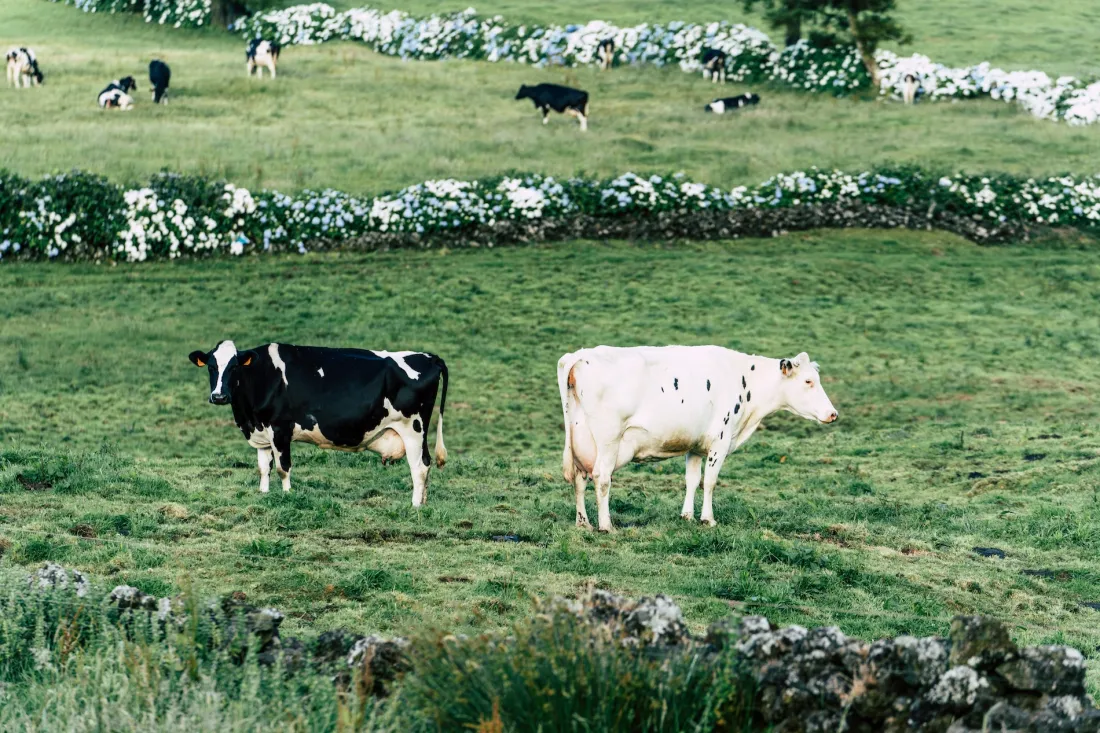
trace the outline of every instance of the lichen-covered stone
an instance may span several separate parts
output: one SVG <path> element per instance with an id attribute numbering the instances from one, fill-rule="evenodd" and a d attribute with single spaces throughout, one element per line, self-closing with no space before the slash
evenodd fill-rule
<path id="1" fill-rule="evenodd" d="M 1063 646 L 1041 646 L 1021 650 L 1015 658 L 998 666 L 995 671 L 1013 688 L 1017 690 L 1058 695 L 1071 695 L 1078 696 L 1084 694 L 1085 664 L 1083 655 L 1075 649 Z"/>
<path id="2" fill-rule="evenodd" d="M 410 643 L 404 638 L 387 639 L 376 635 L 371 635 L 355 642 L 348 653 L 346 661 L 348 667 L 359 670 L 363 680 L 368 685 L 375 696 L 384 696 L 388 691 L 386 686 L 411 667 L 406 653 Z"/>
<path id="3" fill-rule="evenodd" d="M 977 616 L 958 616 L 951 621 L 950 636 L 951 648 L 948 662 L 951 666 L 966 665 L 981 668 L 985 668 L 998 664 L 1016 652 L 1017 648 L 1010 638 L 1007 629 L 998 620 Z"/>
<path id="4" fill-rule="evenodd" d="M 119 585 L 112 590 L 108 597 L 109 602 L 121 611 L 130 610 L 141 610 L 152 611 L 158 608 L 158 599 L 154 596 L 146 594 L 136 587 L 124 585 Z"/>
<path id="5" fill-rule="evenodd" d="M 84 574 L 77 570 L 68 570 L 59 564 L 48 562 L 28 577 L 28 586 L 42 590 L 71 590 L 78 597 L 85 597 L 90 589 L 90 582 Z"/>

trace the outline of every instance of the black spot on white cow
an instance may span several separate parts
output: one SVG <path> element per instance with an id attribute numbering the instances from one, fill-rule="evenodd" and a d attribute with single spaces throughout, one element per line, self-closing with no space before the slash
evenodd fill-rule
<path id="1" fill-rule="evenodd" d="M 257 453 L 261 478 L 260 491 L 268 492 L 270 468 L 274 462 L 285 492 L 290 490 L 291 441 L 312 443 L 322 448 L 358 452 L 366 449 L 380 454 L 385 462 L 406 456 L 413 478 L 412 506 L 425 504 L 431 460 L 428 447 L 429 424 L 436 397 L 442 384 L 435 447 L 436 464 L 443 467 L 447 456 L 443 440 L 443 415 L 448 384 L 448 370 L 442 358 L 429 353 L 305 347 L 274 343 L 239 352 L 232 341 L 222 341 L 210 352 L 195 351 L 188 356 L 195 365 L 209 369 L 211 404 L 230 404 L 236 424 Z"/>
<path id="2" fill-rule="evenodd" d="M 111 82 L 98 96 L 98 103 L 101 108 L 130 110 L 134 102 L 129 93 L 137 90 L 137 86 L 133 77 L 128 76 Z"/>
<path id="3" fill-rule="evenodd" d="M 704 79 L 708 79 L 715 83 L 720 82 L 725 82 L 726 78 L 726 69 L 728 58 L 726 52 L 716 49 L 708 49 L 704 51 L 702 58 L 702 71 Z"/>
<path id="4" fill-rule="evenodd" d="M 16 47 L 8 50 L 6 54 L 6 65 L 8 86 L 29 88 L 32 84 L 38 86 L 43 82 L 44 76 L 40 69 L 34 52 L 27 47 Z"/>
<path id="5" fill-rule="evenodd" d="M 608 70 L 612 68 L 616 46 L 614 39 L 608 38 L 601 41 L 597 47 L 597 52 L 600 63 L 601 70 Z"/>
<path id="6" fill-rule="evenodd" d="M 171 71 L 168 65 L 159 59 L 156 59 L 150 62 L 149 69 L 149 76 L 152 89 L 152 98 L 154 103 L 167 103 L 167 93 L 170 82 L 171 75 Z"/>
<path id="7" fill-rule="evenodd" d="M 255 69 L 258 78 L 262 78 L 264 67 L 268 69 L 272 78 L 276 78 L 276 67 L 280 52 L 280 46 L 275 42 L 257 38 L 250 41 L 246 50 L 246 65 L 248 74 L 250 77 Z"/>
<path id="8" fill-rule="evenodd" d="M 745 94 L 737 96 L 715 99 L 704 107 L 705 111 L 717 114 L 723 114 L 727 112 L 735 111 L 744 107 L 758 104 L 760 100 L 759 96 L 755 94 Z"/>
<path id="9" fill-rule="evenodd" d="M 531 99 L 535 106 L 542 114 L 543 124 L 547 123 L 550 109 L 560 113 L 569 114 L 578 118 L 582 130 L 587 130 L 587 124 L 589 96 L 586 91 L 554 84 L 544 83 L 533 86 L 522 85 L 516 95 L 515 100 Z"/>

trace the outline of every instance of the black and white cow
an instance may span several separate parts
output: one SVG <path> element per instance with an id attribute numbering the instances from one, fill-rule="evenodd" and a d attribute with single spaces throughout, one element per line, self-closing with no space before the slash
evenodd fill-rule
<path id="1" fill-rule="evenodd" d="M 608 70 L 612 68 L 616 46 L 614 39 L 608 38 L 601 41 L 597 48 L 597 52 L 600 62 L 600 66 L 601 70 Z"/>
<path id="2" fill-rule="evenodd" d="M 704 107 L 705 111 L 717 114 L 722 114 L 740 109 L 746 106 L 759 104 L 760 99 L 759 95 L 754 94 L 745 94 L 732 97 L 715 99 Z"/>
<path id="3" fill-rule="evenodd" d="M 414 508 L 425 504 L 431 460 L 428 445 L 429 422 L 440 385 L 439 417 L 436 430 L 435 455 L 437 465 L 443 467 L 447 454 L 443 439 L 443 415 L 448 385 L 448 370 L 443 360 L 434 354 L 311 347 L 271 343 L 241 352 L 227 339 L 208 352 L 194 351 L 188 357 L 196 366 L 209 368 L 211 404 L 231 404 L 235 423 L 258 454 L 261 492 L 268 492 L 270 469 L 273 461 L 285 491 L 290 491 L 291 445 L 293 441 L 311 443 L 322 448 L 356 452 L 366 450 L 381 454 L 384 461 L 406 457 L 412 474 Z"/>
<path id="4" fill-rule="evenodd" d="M 255 70 L 258 78 L 262 78 L 264 66 L 268 69 L 272 78 L 276 78 L 276 67 L 280 52 L 280 47 L 276 42 L 256 38 L 249 42 L 246 52 L 246 68 L 250 78 Z"/>
<path id="5" fill-rule="evenodd" d="M 167 103 L 167 93 L 171 76 L 171 72 L 169 66 L 164 62 L 158 59 L 154 59 L 149 66 L 149 76 L 152 89 L 152 98 L 154 103 Z"/>
<path id="6" fill-rule="evenodd" d="M 36 87 L 43 82 L 44 76 L 40 69 L 34 51 L 24 47 L 10 48 L 6 54 L 6 62 L 7 80 L 9 85 L 18 88 L 21 80 L 23 88 L 29 88 L 33 83 Z"/>
<path id="7" fill-rule="evenodd" d="M 720 82 L 725 82 L 726 78 L 726 69 L 728 58 L 726 52 L 716 49 L 708 49 L 703 53 L 702 62 L 702 71 L 704 79 L 708 79 L 715 83 Z"/>
<path id="8" fill-rule="evenodd" d="M 700 521 L 713 526 L 713 490 L 726 456 L 750 438 L 765 417 L 781 409 L 823 423 L 836 422 L 838 415 L 821 384 L 817 365 L 804 352 L 791 359 L 777 359 L 747 354 L 715 346 L 684 346 L 620 348 L 601 346 L 564 355 L 558 362 L 557 374 L 565 426 L 563 477 L 575 487 L 577 526 L 590 527 L 583 497 L 589 476 L 595 483 L 600 531 L 610 531 L 609 494 L 613 472 L 630 462 L 655 461 L 686 454 L 686 494 L 681 516 L 693 521 L 695 492 L 702 479 L 704 494 Z"/>
<path id="9" fill-rule="evenodd" d="M 136 83 L 131 75 L 111 82 L 98 96 L 98 104 L 101 108 L 129 110 L 133 108 L 133 100 L 129 93 L 137 90 Z"/>
<path id="10" fill-rule="evenodd" d="M 914 104 L 918 90 L 920 87 L 920 82 L 917 76 L 913 73 L 907 73 L 904 78 L 903 83 L 903 102 L 906 104 Z"/>
<path id="11" fill-rule="evenodd" d="M 589 96 L 586 91 L 549 83 L 543 83 L 533 86 L 521 85 L 515 99 L 520 100 L 527 98 L 532 100 L 535 106 L 542 114 L 543 124 L 547 124 L 550 110 L 571 115 L 578 118 L 581 130 L 587 130 L 587 121 Z"/>

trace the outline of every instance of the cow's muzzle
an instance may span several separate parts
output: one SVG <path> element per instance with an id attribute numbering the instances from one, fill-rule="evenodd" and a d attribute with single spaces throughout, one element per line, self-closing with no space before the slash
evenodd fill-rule
<path id="1" fill-rule="evenodd" d="M 224 405 L 230 403 L 230 396 L 227 394 L 211 394 L 209 399 L 210 403 L 218 405 Z"/>
<path id="2" fill-rule="evenodd" d="M 836 422 L 839 418 L 837 411 L 833 410 L 822 422 L 828 424 Z"/>

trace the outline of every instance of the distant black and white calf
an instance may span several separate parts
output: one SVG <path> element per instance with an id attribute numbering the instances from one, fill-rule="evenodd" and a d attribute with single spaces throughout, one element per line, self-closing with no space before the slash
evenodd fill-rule
<path id="1" fill-rule="evenodd" d="M 443 359 L 430 353 L 394 352 L 298 346 L 274 343 L 239 352 L 232 341 L 222 341 L 211 352 L 193 351 L 188 357 L 196 366 L 209 368 L 210 402 L 217 405 L 231 404 L 234 420 L 251 446 L 257 450 L 261 492 L 268 492 L 270 469 L 274 463 L 284 491 L 290 491 L 291 441 L 311 443 L 322 448 L 356 452 L 367 450 L 380 454 L 384 461 L 407 458 L 413 481 L 412 505 L 418 507 L 425 503 L 431 461 L 428 446 L 429 423 L 440 385 L 441 389 L 435 447 L 436 464 L 442 468 L 447 458 L 442 423 L 448 384 L 448 371 Z"/>
<path id="2" fill-rule="evenodd" d="M 906 104 L 914 104 L 917 93 L 920 87 L 920 82 L 917 76 L 912 73 L 907 73 L 904 78 L 903 87 L 903 102 Z"/>
<path id="3" fill-rule="evenodd" d="M 263 68 L 266 67 L 269 71 L 272 78 L 276 78 L 276 67 L 280 52 L 280 46 L 275 42 L 257 38 L 250 41 L 246 51 L 246 65 L 248 74 L 250 77 L 255 69 L 259 78 L 262 78 Z"/>
<path id="4" fill-rule="evenodd" d="M 612 68 L 616 47 L 614 39 L 608 38 L 601 41 L 597 48 L 597 52 L 600 63 L 601 70 L 608 70 Z"/>
<path id="5" fill-rule="evenodd" d="M 135 81 L 131 75 L 111 82 L 98 96 L 98 103 L 101 108 L 129 110 L 133 105 L 133 100 L 129 93 L 137 90 Z"/>
<path id="6" fill-rule="evenodd" d="M 726 52 L 716 49 L 708 49 L 703 53 L 702 61 L 703 77 L 714 82 L 725 82 L 726 78 L 726 69 L 728 58 Z"/>
<path id="7" fill-rule="evenodd" d="M 717 114 L 723 114 L 727 112 L 731 112 L 750 105 L 755 105 L 759 103 L 760 97 L 755 94 L 745 94 L 732 97 L 715 99 L 704 107 L 705 111 Z"/>
<path id="8" fill-rule="evenodd" d="M 543 124 L 547 124 L 548 116 L 550 110 L 575 116 L 579 119 L 581 130 L 587 130 L 587 122 L 589 97 L 587 92 L 581 90 L 554 84 L 545 83 L 532 86 L 521 85 L 515 99 L 520 100 L 527 98 L 532 100 L 536 108 L 543 114 Z"/>
<path id="9" fill-rule="evenodd" d="M 29 88 L 33 83 L 36 87 L 43 82 L 44 76 L 40 69 L 34 51 L 24 47 L 10 48 L 6 54 L 6 60 L 7 80 L 9 85 L 18 88 L 21 82 L 24 88 Z"/>
<path id="10" fill-rule="evenodd" d="M 167 93 L 170 81 L 171 73 L 169 66 L 158 58 L 150 62 L 149 69 L 149 76 L 152 89 L 152 97 L 154 104 L 167 103 Z"/>

